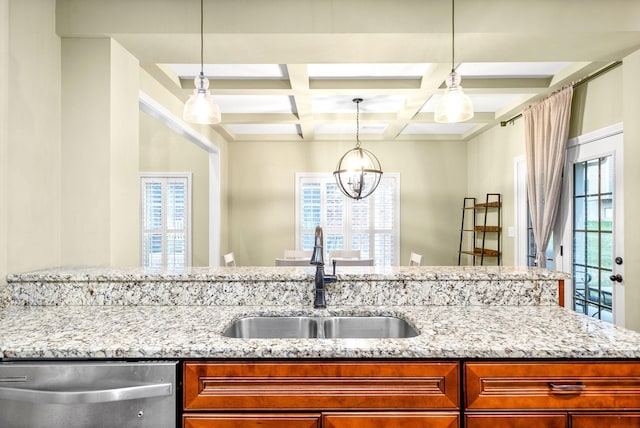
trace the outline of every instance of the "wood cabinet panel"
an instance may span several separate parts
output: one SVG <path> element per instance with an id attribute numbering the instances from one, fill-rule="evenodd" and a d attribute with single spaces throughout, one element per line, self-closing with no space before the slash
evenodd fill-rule
<path id="1" fill-rule="evenodd" d="M 456 428 L 460 426 L 458 413 L 430 412 L 368 412 L 364 413 L 352 412 L 350 413 L 325 413 L 322 417 L 322 427 L 325 428 Z"/>
<path id="2" fill-rule="evenodd" d="M 604 414 L 574 414 L 570 415 L 572 428 L 600 428 L 604 427 L 611 428 L 636 428 L 640 427 L 640 413 L 622 413 L 616 414 L 612 413 Z"/>
<path id="3" fill-rule="evenodd" d="M 567 426 L 568 417 L 565 413 L 551 414 L 540 413 L 522 414 L 507 414 L 485 413 L 483 414 L 474 414 L 465 416 L 465 427 L 470 428 L 566 428 Z"/>
<path id="4" fill-rule="evenodd" d="M 395 361 L 391 362 L 357 362 L 331 361 L 303 362 L 281 361 L 199 362 L 185 362 L 184 369 L 184 410 L 223 410 L 227 411 L 256 409 L 265 410 L 379 410 L 383 409 L 396 410 L 459 409 L 459 365 L 458 361 L 436 362 Z"/>
<path id="5" fill-rule="evenodd" d="M 191 414 L 183 416 L 183 428 L 320 428 L 320 414 Z"/>
<path id="6" fill-rule="evenodd" d="M 640 409 L 640 363 L 630 362 L 592 362 L 576 361 L 571 362 L 488 362 L 466 363 L 464 368 L 465 384 L 465 401 L 467 409 L 505 410 L 558 409 L 572 410 L 577 409 L 617 409 L 636 410 Z"/>

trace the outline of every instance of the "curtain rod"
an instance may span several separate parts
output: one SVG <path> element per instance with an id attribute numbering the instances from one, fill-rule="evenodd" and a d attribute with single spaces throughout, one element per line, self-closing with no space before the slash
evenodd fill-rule
<path id="1" fill-rule="evenodd" d="M 592 74 L 585 77 L 572 85 L 574 89 L 575 88 L 594 79 L 607 72 L 621 65 L 623 61 L 616 61 L 601 69 Z M 522 117 L 522 113 L 520 113 L 507 120 L 500 122 L 500 126 L 503 127 L 510 123 L 512 124 L 517 119 Z"/>

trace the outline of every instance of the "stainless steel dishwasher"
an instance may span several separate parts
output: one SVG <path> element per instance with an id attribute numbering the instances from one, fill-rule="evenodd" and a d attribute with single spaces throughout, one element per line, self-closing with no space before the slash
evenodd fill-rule
<path id="1" fill-rule="evenodd" d="M 176 428 L 176 362 L 0 362 L 0 427 L 5 428 L 92 428 L 137 427 Z"/>

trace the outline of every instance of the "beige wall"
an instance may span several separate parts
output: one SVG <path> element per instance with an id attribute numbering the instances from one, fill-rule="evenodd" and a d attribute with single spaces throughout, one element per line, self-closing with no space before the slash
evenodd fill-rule
<path id="1" fill-rule="evenodd" d="M 9 144 L 8 129 L 8 122 L 9 100 L 8 96 L 9 78 L 9 41 L 10 37 L 9 16 L 9 0 L 0 0 L 0 201 L 4 201 L 8 202 L 8 190 L 7 186 L 8 174 L 8 148 Z M 6 285 L 8 241 L 7 232 L 8 203 L 0 203 L 0 308 L 6 305 L 9 297 Z"/>
<path id="2" fill-rule="evenodd" d="M 623 121 L 623 105 L 621 97 L 623 92 L 623 67 L 618 67 L 590 81 L 575 88 L 573 95 L 569 136 L 571 138 L 591 132 Z"/>
<path id="3" fill-rule="evenodd" d="M 138 61 L 112 39 L 96 39 L 64 38 L 62 46 L 62 198 L 62 264 L 85 265 L 137 265 L 139 261 L 139 241 L 130 238 L 139 234 L 138 159 Z"/>
<path id="4" fill-rule="evenodd" d="M 484 201 L 485 193 L 500 193 L 502 200 L 502 238 L 502 265 L 515 265 L 515 259 L 514 238 L 508 236 L 508 228 L 515 226 L 514 207 L 515 202 L 514 181 L 514 158 L 524 155 L 524 141 L 523 120 L 518 120 L 513 124 L 505 127 L 495 126 L 472 140 L 467 145 L 467 153 L 468 173 L 467 192 L 469 197 L 474 197 Z M 497 248 L 495 234 L 486 234 L 489 242 L 485 243 L 488 248 Z M 495 264 L 496 259 L 492 258 L 485 260 L 485 264 Z M 467 262 L 471 262 L 470 258 L 466 258 Z M 493 221 L 493 217 L 488 217 Z"/>
<path id="5" fill-rule="evenodd" d="M 157 120 L 146 114 L 140 112 L 140 157 L 139 168 L 141 172 L 192 172 L 192 213 L 191 217 L 192 233 L 192 265 L 197 266 L 207 266 L 209 262 L 208 236 L 209 232 L 209 160 L 208 153 L 176 133 Z"/>
<path id="6" fill-rule="evenodd" d="M 1 98 L 7 105 L 0 110 L 7 121 L 6 126 L 1 127 L 6 133 L 2 143 L 3 179 L 0 183 L 4 195 L 2 202 L 5 212 L 0 218 L 4 220 L 3 258 L 6 272 L 18 272 L 51 266 L 60 265 L 60 144 L 60 84 L 61 44 L 54 28 L 55 2 L 50 0 L 36 0 L 30 1 L 11 0 L 3 2 L 3 10 L 9 13 L 8 26 L 2 25 L 4 34 L 8 36 L 8 50 L 2 53 L 7 72 L 2 78 L 7 90 Z"/>
<path id="7" fill-rule="evenodd" d="M 638 165 L 640 158 L 640 109 L 640 82 L 638 78 L 640 74 L 640 50 L 624 58 L 623 65 L 622 88 L 622 98 L 624 126 L 624 155 L 625 159 L 624 178 L 625 231 L 624 252 L 625 306 L 626 326 L 640 332 L 640 312 L 637 308 L 640 301 L 640 232 L 640 223 L 638 219 L 640 211 L 640 169 Z"/>
<path id="8" fill-rule="evenodd" d="M 273 265 L 275 257 L 281 257 L 284 249 L 295 247 L 295 204 L 294 193 L 296 172 L 332 172 L 342 154 L 353 147 L 353 142 L 341 143 L 264 143 L 230 143 L 229 204 L 230 247 L 222 251 L 234 251 L 238 265 Z M 466 190 L 466 149 L 464 143 L 448 142 L 405 142 L 383 143 L 364 142 L 363 146 L 378 155 L 384 172 L 401 172 L 401 264 L 407 264 L 410 250 L 423 254 L 423 265 L 449 265 L 456 264 L 459 221 L 457 214 Z"/>

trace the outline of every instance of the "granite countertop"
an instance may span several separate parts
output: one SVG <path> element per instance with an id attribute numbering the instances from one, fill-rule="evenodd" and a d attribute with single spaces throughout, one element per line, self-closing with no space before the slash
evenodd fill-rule
<path id="1" fill-rule="evenodd" d="M 292 268 L 254 267 L 250 268 L 197 268 L 182 272 L 151 272 L 136 268 L 58 268 L 9 276 L 10 305 L 0 310 L 0 355 L 3 359 L 178 358 L 273 358 L 456 358 L 640 358 L 640 334 L 584 316 L 558 306 L 558 282 L 570 278 L 567 274 L 534 268 L 494 267 L 351 268 L 338 270 L 339 283 L 327 284 L 327 310 L 313 310 L 313 267 Z M 221 336 L 222 332 L 236 318 L 260 315 L 370 315 L 395 315 L 406 320 L 421 333 L 416 337 L 401 339 L 236 339 Z"/>
<path id="2" fill-rule="evenodd" d="M 333 307 L 326 310 L 315 310 L 305 307 L 197 306 L 47 306 L 21 307 L 13 306 L 0 311 L 0 349 L 6 359 L 63 358 L 304 358 L 640 358 L 640 334 L 610 325 L 557 306 L 475 306 Z M 392 315 L 406 319 L 420 331 L 420 336 L 404 339 L 238 339 L 222 337 L 221 333 L 233 319 L 250 315 L 321 315 L 338 314 L 359 315 L 367 314 Z"/>

